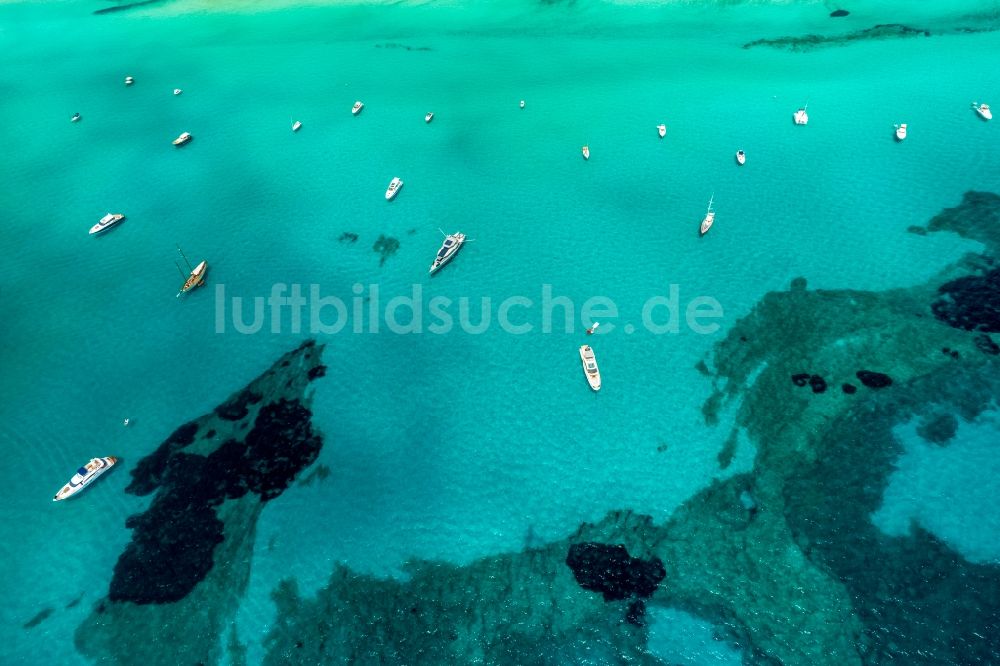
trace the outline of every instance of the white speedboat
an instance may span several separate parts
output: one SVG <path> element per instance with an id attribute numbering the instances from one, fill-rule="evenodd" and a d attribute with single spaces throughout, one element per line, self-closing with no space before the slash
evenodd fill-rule
<path id="1" fill-rule="evenodd" d="M 992 113 L 989 105 L 985 103 L 979 104 L 973 101 L 972 106 L 979 115 L 979 116 L 985 120 L 992 120 Z"/>
<path id="2" fill-rule="evenodd" d="M 92 459 L 84 466 L 78 469 L 70 481 L 59 490 L 53 498 L 53 502 L 63 500 L 76 494 L 93 482 L 97 478 L 117 463 L 118 459 L 115 457 L 102 457 Z"/>
<path id="3" fill-rule="evenodd" d="M 466 235 L 459 232 L 454 233 L 446 236 L 442 245 L 437 254 L 434 261 L 430 267 L 429 273 L 433 274 L 449 261 L 458 251 L 466 239 Z"/>
<path id="4" fill-rule="evenodd" d="M 666 125 L 664 124 L 659 124 L 657 127 L 658 134 L 660 138 L 664 138 L 666 133 Z"/>
<path id="5" fill-rule="evenodd" d="M 582 345 L 579 350 L 584 372 L 590 386 L 595 391 L 599 391 L 601 387 L 601 377 L 594 352 L 589 345 Z"/>
<path id="6" fill-rule="evenodd" d="M 744 151 L 741 149 L 736 152 L 736 160 L 739 165 L 744 165 L 746 161 L 746 156 Z"/>
<path id="7" fill-rule="evenodd" d="M 296 121 L 292 124 L 291 128 L 293 132 L 296 132 L 301 128 L 302 124 L 300 121 Z"/>
<path id="8" fill-rule="evenodd" d="M 519 105 L 519 106 L 521 109 L 525 108 L 525 100 L 520 100 Z"/>
<path id="9" fill-rule="evenodd" d="M 712 204 L 714 200 L 714 194 L 710 199 L 705 217 L 701 223 L 700 228 L 700 234 L 703 235 L 710 229 L 714 222 L 715 213 L 712 209 Z"/>
<path id="10" fill-rule="evenodd" d="M 177 96 L 182 94 L 183 91 L 180 89 L 178 88 L 173 90 L 173 95 Z"/>
<path id="11" fill-rule="evenodd" d="M 364 104 L 360 101 L 356 101 L 352 108 L 352 115 L 356 115 L 360 113 L 364 106 Z"/>
<path id="12" fill-rule="evenodd" d="M 800 125 L 805 125 L 808 123 L 807 104 L 805 106 L 797 110 L 793 115 L 793 119 L 795 124 Z"/>
<path id="13" fill-rule="evenodd" d="M 90 228 L 89 234 L 92 235 L 103 231 L 111 227 L 125 218 L 125 214 L 116 214 L 108 213 L 97 223 Z"/>
<path id="14" fill-rule="evenodd" d="M 81 118 L 81 114 L 79 113 L 75 113 L 71 118 L 71 122 L 78 122 Z"/>
<path id="15" fill-rule="evenodd" d="M 589 160 L 590 155 L 590 151 L 589 146 L 586 145 L 582 147 L 582 155 L 585 160 Z"/>
<path id="16" fill-rule="evenodd" d="M 394 177 L 391 181 L 385 193 L 385 198 L 387 201 L 393 199 L 397 194 L 399 190 L 403 185 L 403 181 L 399 177 Z"/>
<path id="17" fill-rule="evenodd" d="M 132 85 L 134 82 L 134 78 L 131 76 L 126 76 L 124 80 L 125 85 L 128 86 Z"/>
<path id="18" fill-rule="evenodd" d="M 190 141 L 194 137 L 188 132 L 183 132 L 172 142 L 174 146 L 180 146 L 185 144 Z"/>
<path id="19" fill-rule="evenodd" d="M 430 123 L 432 120 L 434 116 L 434 112 L 430 112 L 425 115 L 425 123 Z"/>
<path id="20" fill-rule="evenodd" d="M 902 141 L 906 139 L 907 133 L 907 124 L 903 123 L 895 126 L 895 136 L 898 141 Z"/>

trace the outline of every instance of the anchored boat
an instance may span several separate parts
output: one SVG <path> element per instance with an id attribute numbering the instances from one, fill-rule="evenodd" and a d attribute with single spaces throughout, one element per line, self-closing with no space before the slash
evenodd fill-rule
<path id="1" fill-rule="evenodd" d="M 77 494 L 117 463 L 118 459 L 115 457 L 92 458 L 85 466 L 79 468 L 70 481 L 59 490 L 53 498 L 53 501 L 60 501 Z"/>
<path id="2" fill-rule="evenodd" d="M 184 260 L 189 270 L 189 273 L 186 277 L 178 265 L 178 269 L 183 277 L 185 277 L 185 281 L 176 296 L 177 297 L 192 290 L 193 289 L 204 284 L 208 266 L 207 261 L 203 260 L 196 266 L 193 269 L 180 247 L 176 247 Z"/>
<path id="3" fill-rule="evenodd" d="M 703 235 L 710 229 L 714 222 L 715 213 L 712 209 L 712 204 L 714 200 L 714 194 L 710 199 L 705 217 L 701 223 L 700 228 L 700 234 Z"/>
<path id="4" fill-rule="evenodd" d="M 584 373 L 592 390 L 599 391 L 601 387 L 601 378 L 595 355 L 592 349 L 589 345 L 583 345 L 579 348 L 579 352 L 581 359 Z"/>
<path id="5" fill-rule="evenodd" d="M 437 254 L 434 261 L 430 267 L 429 274 L 433 274 L 451 259 L 455 255 L 466 240 L 466 235 L 460 232 L 446 235 L 442 245 Z"/>
<path id="6" fill-rule="evenodd" d="M 124 219 L 126 215 L 118 213 L 114 214 L 108 213 L 97 223 L 91 227 L 89 234 L 92 235 L 104 231 Z"/>

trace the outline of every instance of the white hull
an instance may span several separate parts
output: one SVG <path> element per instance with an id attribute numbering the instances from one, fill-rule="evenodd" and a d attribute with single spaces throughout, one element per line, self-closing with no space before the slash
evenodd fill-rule
<path id="1" fill-rule="evenodd" d="M 520 108 L 523 109 L 525 108 L 525 102 L 524 100 L 520 100 L 519 105 Z"/>
<path id="2" fill-rule="evenodd" d="M 292 124 L 291 128 L 293 132 L 296 132 L 301 128 L 302 124 L 300 121 L 296 121 Z"/>
<path id="3" fill-rule="evenodd" d="M 187 143 L 193 138 L 191 134 L 187 132 L 184 132 L 180 135 L 172 142 L 174 146 L 181 146 Z"/>
<path id="4" fill-rule="evenodd" d="M 711 228 L 714 223 L 715 212 L 711 209 L 714 197 L 709 202 L 707 213 L 705 217 L 701 223 L 700 228 L 700 234 L 703 235 Z"/>
<path id="5" fill-rule="evenodd" d="M 905 124 L 898 125 L 895 132 L 896 139 L 899 141 L 905 140 L 907 136 L 907 124 L 903 123 Z"/>
<path id="6" fill-rule="evenodd" d="M 793 115 L 793 119 L 796 125 L 807 125 L 809 118 L 805 107 L 796 111 Z"/>
<path id="7" fill-rule="evenodd" d="M 590 156 L 590 151 L 588 146 L 583 146 L 581 150 L 583 158 L 588 161 Z"/>
<path id="8" fill-rule="evenodd" d="M 985 120 L 992 120 L 992 113 L 990 108 L 988 104 L 977 104 L 975 101 L 972 106 L 980 117 Z"/>
<path id="9" fill-rule="evenodd" d="M 666 133 L 666 126 L 663 124 L 661 124 L 657 126 L 658 135 L 660 138 L 664 138 Z"/>
<path id="10" fill-rule="evenodd" d="M 356 115 L 360 113 L 364 106 L 364 104 L 360 101 L 356 101 L 352 109 L 352 115 Z"/>
<path id="11" fill-rule="evenodd" d="M 592 390 L 597 391 L 601 390 L 601 378 L 600 373 L 593 350 L 589 345 L 584 345 L 579 348 L 579 352 L 585 376 Z"/>
<path id="12" fill-rule="evenodd" d="M 53 498 L 53 501 L 60 501 L 66 499 L 75 495 L 91 484 L 95 480 L 116 464 L 118 459 L 114 457 L 93 458 L 74 475 L 70 481 L 59 490 Z"/>
<path id="13" fill-rule="evenodd" d="M 432 120 L 434 116 L 433 112 L 431 112 L 425 115 L 425 123 L 430 123 Z"/>
<path id="14" fill-rule="evenodd" d="M 736 156 L 736 160 L 739 165 L 744 165 L 746 161 L 745 153 L 741 150 L 742 151 L 737 151 Z"/>
<path id="15" fill-rule="evenodd" d="M 109 213 L 90 229 L 89 234 L 96 234 L 110 228 L 119 222 L 125 219 L 125 215 L 121 214 L 111 214 Z"/>
<path id="16" fill-rule="evenodd" d="M 173 91 L 173 95 L 177 96 L 182 94 L 183 91 L 180 89 L 174 89 Z"/>
<path id="17" fill-rule="evenodd" d="M 466 236 L 459 232 L 455 232 L 457 233 L 446 236 L 445 240 L 429 270 L 429 274 L 433 274 L 452 259 L 466 240 Z"/>
<path id="18" fill-rule="evenodd" d="M 404 182 L 399 178 L 397 177 L 392 179 L 385 193 L 385 199 L 388 201 L 394 199 L 398 193 Z"/>

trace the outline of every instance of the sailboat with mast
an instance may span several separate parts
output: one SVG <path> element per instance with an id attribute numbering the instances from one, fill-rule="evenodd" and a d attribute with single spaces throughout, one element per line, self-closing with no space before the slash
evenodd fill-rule
<path id="1" fill-rule="evenodd" d="M 710 199 L 705 217 L 701 223 L 700 228 L 700 234 L 703 235 L 710 229 L 714 222 L 715 213 L 712 209 L 712 205 L 714 200 L 714 193 Z"/>
<path id="2" fill-rule="evenodd" d="M 185 281 L 176 296 L 177 297 L 192 290 L 193 289 L 204 284 L 208 266 L 207 261 L 203 260 L 198 265 L 193 268 L 181 249 L 178 244 L 177 248 L 188 268 L 189 274 L 185 276 L 178 264 L 178 269 Z"/>

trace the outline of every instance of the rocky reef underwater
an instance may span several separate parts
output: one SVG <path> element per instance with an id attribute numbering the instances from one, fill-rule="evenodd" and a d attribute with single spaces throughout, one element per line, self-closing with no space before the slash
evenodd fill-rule
<path id="1" fill-rule="evenodd" d="M 459 565 L 412 560 L 400 578 L 378 578 L 337 565 L 323 589 L 303 590 L 290 578 L 271 593 L 277 613 L 264 640 L 265 664 L 664 664 L 648 647 L 656 609 L 679 609 L 712 623 L 716 638 L 738 651 L 747 664 L 1000 664 L 1000 567 L 970 560 L 916 521 L 905 535 L 887 535 L 872 522 L 902 449 L 895 429 L 911 422 L 929 446 L 948 447 L 961 427 L 995 409 L 1000 393 L 1000 301 L 1000 195 L 969 191 L 958 206 L 942 212 L 912 233 L 956 233 L 982 244 L 983 253 L 966 257 L 924 285 L 887 291 L 811 290 L 801 277 L 783 291 L 768 293 L 698 365 L 714 388 L 702 407 L 707 425 L 720 428 L 722 410 L 736 414 L 728 442 L 718 455 L 720 469 L 728 467 L 740 438 L 756 448 L 753 471 L 729 475 L 689 499 L 663 525 L 623 508 L 559 540 Z M 249 574 L 256 521 L 263 506 L 315 461 L 323 441 L 311 426 L 307 387 L 323 373 L 320 346 L 306 342 L 210 414 L 184 425 L 135 468 L 129 492 L 154 495 L 148 511 L 128 519 L 133 538 L 119 558 L 107 596 L 78 630 L 78 650 L 101 663 L 181 664 L 243 663 L 232 622 Z M 167 655 L 132 630 L 152 623 L 160 628 L 160 643 L 183 646 Z"/>

